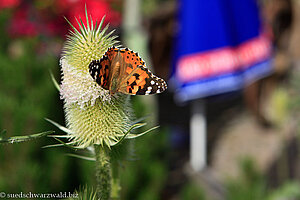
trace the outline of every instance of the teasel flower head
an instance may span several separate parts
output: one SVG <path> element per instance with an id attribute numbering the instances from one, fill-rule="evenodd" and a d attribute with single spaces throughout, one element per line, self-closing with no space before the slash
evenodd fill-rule
<path id="1" fill-rule="evenodd" d="M 121 94 L 117 94 L 110 96 L 109 92 L 105 90 L 94 81 L 89 73 L 88 65 L 94 60 L 100 59 L 107 49 L 117 43 L 115 36 L 111 36 L 113 32 L 107 33 L 108 26 L 102 29 L 104 17 L 99 24 L 95 23 L 89 17 L 86 10 L 86 17 L 87 25 L 83 24 L 81 18 L 78 22 L 80 31 L 71 24 L 73 30 L 70 32 L 64 45 L 60 63 L 62 74 L 62 81 L 60 87 L 60 91 L 61 97 L 64 101 L 64 106 L 67 128 L 68 136 L 71 144 L 79 148 L 85 148 L 94 144 L 103 145 L 110 147 L 118 143 L 124 139 L 134 138 L 140 136 L 129 133 L 133 129 L 139 127 L 144 124 L 135 124 L 131 121 L 132 117 L 132 113 L 128 95 Z"/>

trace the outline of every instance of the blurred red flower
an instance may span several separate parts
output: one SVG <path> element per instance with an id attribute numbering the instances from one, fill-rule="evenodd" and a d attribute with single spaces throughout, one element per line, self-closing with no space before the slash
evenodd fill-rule
<path id="1" fill-rule="evenodd" d="M 0 6 L 5 5 L 18 6 L 16 10 L 12 13 L 12 16 L 8 24 L 8 32 L 10 36 L 15 37 L 25 36 L 26 37 L 33 37 L 37 35 L 54 36 L 65 36 L 69 27 L 63 17 L 64 15 L 78 30 L 79 26 L 76 20 L 80 21 L 80 18 L 86 26 L 85 5 L 89 14 L 92 18 L 94 23 L 98 20 L 98 24 L 104 15 L 106 18 L 104 24 L 105 25 L 109 22 L 114 27 L 119 26 L 121 22 L 121 14 L 118 12 L 112 9 L 111 5 L 114 4 L 113 0 L 56 0 L 51 3 L 44 6 L 38 6 L 41 5 L 37 3 L 33 4 L 26 1 L 20 2 L 20 0 L 0 0 Z M 35 2 L 42 1 L 43 0 L 39 0 Z"/>
<path id="2" fill-rule="evenodd" d="M 10 36 L 14 37 L 27 36 L 32 37 L 37 35 L 37 33 L 38 33 L 36 24 L 28 20 L 28 14 L 29 10 L 28 7 L 24 7 L 26 8 L 19 9 L 14 13 L 10 22 L 10 24 L 8 28 L 8 33 L 9 31 Z"/>
<path id="3" fill-rule="evenodd" d="M 109 22 L 112 26 L 119 26 L 121 22 L 121 14 L 118 12 L 113 10 L 111 7 L 109 2 L 104 0 L 58 0 L 57 4 L 63 12 L 67 14 L 68 18 L 73 25 L 77 28 L 79 28 L 79 26 L 77 22 L 76 23 L 76 19 L 78 20 L 82 19 L 83 22 L 86 26 L 85 11 L 85 5 L 87 8 L 88 12 L 90 16 L 88 17 L 92 16 L 93 22 L 100 21 L 105 14 L 106 17 L 105 24 Z"/>
<path id="4" fill-rule="evenodd" d="M 20 0 L 0 0 L 0 10 L 4 8 L 10 8 L 18 6 L 20 4 Z"/>

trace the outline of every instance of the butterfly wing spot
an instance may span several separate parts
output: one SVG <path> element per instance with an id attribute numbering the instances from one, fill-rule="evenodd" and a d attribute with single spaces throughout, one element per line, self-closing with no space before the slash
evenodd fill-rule
<path id="1" fill-rule="evenodd" d="M 134 82 L 130 84 L 130 86 L 133 90 L 135 88 L 133 87 L 137 85 L 136 81 L 135 80 Z"/>
<path id="2" fill-rule="evenodd" d="M 138 81 L 140 76 L 138 73 L 134 73 L 133 76 L 135 76 Z"/>
<path id="3" fill-rule="evenodd" d="M 146 95 L 147 95 L 151 94 L 152 88 L 150 85 L 148 88 L 147 86 L 147 90 L 145 94 Z"/>
<path id="4" fill-rule="evenodd" d="M 136 95 L 140 87 L 141 86 L 137 86 L 135 82 L 134 83 L 127 87 L 127 92 L 132 95 Z"/>
<path id="5" fill-rule="evenodd" d="M 128 79 L 127 84 L 130 85 L 135 81 L 136 81 L 136 78 L 133 76 L 132 76 Z"/>
<path id="6" fill-rule="evenodd" d="M 130 65 L 126 67 L 126 71 L 124 71 L 128 74 L 130 74 L 133 70 L 132 65 Z"/>
<path id="7" fill-rule="evenodd" d="M 138 66 L 141 68 L 137 68 L 139 69 L 131 76 L 134 76 L 136 80 L 137 85 L 141 86 L 142 88 L 145 87 L 146 83 L 146 78 L 150 77 L 149 76 L 148 72 L 147 74 L 147 68 L 146 70 L 142 68 L 140 67 L 142 66 Z"/>

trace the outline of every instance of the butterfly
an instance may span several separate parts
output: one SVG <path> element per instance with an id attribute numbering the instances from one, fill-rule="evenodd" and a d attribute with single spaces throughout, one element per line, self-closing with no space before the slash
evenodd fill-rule
<path id="1" fill-rule="evenodd" d="M 146 95 L 160 93 L 167 89 L 167 84 L 163 79 L 156 76 L 146 67 L 145 63 L 138 55 L 138 53 L 134 52 L 127 48 L 118 48 L 113 46 L 109 48 L 105 53 L 100 60 L 93 60 L 89 65 L 89 72 L 93 79 L 103 88 L 110 91 L 109 92 L 112 96 L 117 92 L 132 95 Z"/>

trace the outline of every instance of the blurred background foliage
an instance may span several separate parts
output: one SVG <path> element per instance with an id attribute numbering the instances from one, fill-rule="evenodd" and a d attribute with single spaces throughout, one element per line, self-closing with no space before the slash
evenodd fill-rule
<path id="1" fill-rule="evenodd" d="M 78 5 L 73 4 L 69 5 L 67 0 L 34 0 L 30 1 L 12 0 L 5 0 L 0 2 L 0 130 L 7 130 L 6 137 L 25 135 L 54 129 L 60 135 L 59 130 L 43 119 L 48 118 L 64 125 L 63 103 L 51 79 L 50 73 L 51 71 L 58 81 L 60 76 L 59 59 L 62 45 L 69 27 L 62 17 L 65 16 L 73 22 L 75 14 L 84 12 L 84 1 L 79 1 Z M 186 145 L 184 150 L 173 143 L 171 132 L 172 127 L 162 126 L 159 130 L 138 139 L 127 146 L 135 146 L 129 150 L 130 155 L 122 165 L 120 173 L 122 190 L 122 199 L 153 200 L 160 199 L 167 199 L 200 200 L 209 199 L 202 188 L 191 178 L 187 177 L 184 172 L 184 164 L 189 157 L 185 153 L 182 159 L 182 154 L 188 151 Z M 41 148 L 44 146 L 55 143 L 54 139 L 45 137 L 34 141 L 11 145 L 0 145 L 0 190 L 9 193 L 30 192 L 39 193 L 72 192 L 81 187 L 95 185 L 94 168 L 94 163 L 67 156 L 72 151 L 66 148 Z M 277 188 L 270 188 L 263 174 L 256 169 L 252 161 L 247 160 L 241 164 L 241 176 L 235 179 L 228 180 L 224 184 L 226 192 L 226 199 L 233 200 L 258 199 L 300 199 L 299 189 L 299 182 L 287 180 Z M 299 96 L 291 99 L 287 97 L 300 91 L 299 79 L 296 75 L 291 79 L 290 90 L 279 90 L 274 101 L 282 115 L 286 115 L 285 112 L 292 113 L 297 117 L 300 106 Z M 107 22 L 111 22 L 111 28 L 117 28 L 116 32 L 120 33 L 119 27 L 121 19 L 122 5 L 122 0 L 96 1 L 90 0 L 92 6 L 87 9 L 94 15 L 101 18 L 108 8 L 111 14 L 107 16 Z M 145 104 L 142 99 L 133 98 L 133 107 L 137 117 L 141 117 L 155 109 Z M 144 16 L 149 17 L 154 10 L 158 8 L 162 0 L 144 0 L 142 6 Z M 278 119 L 282 121 L 282 117 L 276 115 Z"/>
<path id="2" fill-rule="evenodd" d="M 58 74 L 58 57 L 51 49 L 51 40 L 48 44 L 48 39 L 43 35 L 12 37 L 7 31 L 12 19 L 13 10 L 0 10 L 1 35 L 0 40 L 0 58 L 1 62 L 0 66 L 0 114 L 0 123 L 1 129 L 7 129 L 7 137 L 19 135 L 25 135 L 53 129 L 43 118 L 47 117 L 56 119 L 62 122 L 63 116 L 58 93 L 54 87 L 49 74 L 50 70 Z M 52 141 L 48 138 L 43 138 L 37 141 L 13 145 L 1 145 L 0 156 L 1 162 L 0 169 L 0 187 L 2 191 L 10 192 L 25 191 L 49 191 L 49 187 L 54 191 L 59 191 L 63 188 L 67 190 L 73 189 L 74 185 L 68 174 L 72 172 L 72 165 L 77 165 L 74 161 L 66 159 L 59 149 L 53 149 L 47 150 L 40 148 Z"/>

